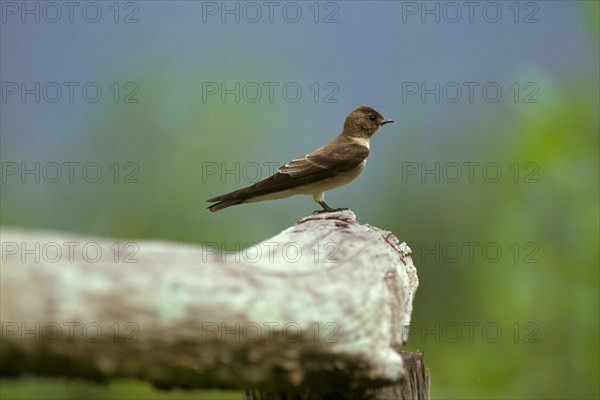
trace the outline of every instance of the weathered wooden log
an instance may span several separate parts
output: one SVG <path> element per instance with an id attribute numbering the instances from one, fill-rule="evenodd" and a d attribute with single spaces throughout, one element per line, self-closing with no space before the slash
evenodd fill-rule
<path id="1" fill-rule="evenodd" d="M 4 377 L 27 373 L 108 380 L 114 377 L 135 377 L 165 388 L 265 388 L 275 393 L 290 390 L 326 392 L 332 390 L 351 390 L 359 393 L 400 381 L 405 375 L 400 349 L 406 338 L 418 279 L 407 247 L 389 232 L 358 223 L 350 210 L 307 217 L 270 239 L 235 254 L 219 254 L 214 246 L 198 246 L 156 241 L 120 241 L 53 232 L 2 229 L 1 303 L 2 343 L 0 354 L 0 372 Z"/>

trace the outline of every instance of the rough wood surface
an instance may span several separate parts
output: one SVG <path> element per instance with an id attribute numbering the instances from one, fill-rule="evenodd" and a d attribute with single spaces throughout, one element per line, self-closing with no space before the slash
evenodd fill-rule
<path id="1" fill-rule="evenodd" d="M 302 390 L 289 389 L 283 392 L 276 392 L 266 389 L 248 389 L 244 391 L 244 400 L 320 400 L 343 399 L 395 400 L 429 400 L 429 382 L 430 378 L 428 370 L 425 368 L 422 353 L 401 352 L 406 373 L 400 381 L 388 386 L 374 388 L 364 387 L 351 388 L 351 385 L 328 386 L 323 389 L 319 388 L 313 388 Z"/>
<path id="2" fill-rule="evenodd" d="M 307 217 L 278 235 L 237 254 L 219 255 L 214 248 L 155 241 L 128 241 L 78 236 L 55 232 L 2 229 L 1 306 L 2 336 L 0 372 L 4 377 L 28 373 L 108 380 L 113 377 L 136 377 L 162 387 L 268 388 L 276 392 L 290 387 L 309 388 L 345 385 L 367 387 L 388 384 L 404 376 L 403 362 L 399 352 L 406 335 L 412 309 L 412 300 L 419 281 L 407 248 L 389 232 L 358 223 L 350 210 Z"/>

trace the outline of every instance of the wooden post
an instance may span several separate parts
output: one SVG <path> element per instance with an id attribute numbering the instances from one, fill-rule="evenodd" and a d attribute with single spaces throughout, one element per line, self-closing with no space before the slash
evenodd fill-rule
<path id="1" fill-rule="evenodd" d="M 108 380 L 114 377 L 136 377 L 162 387 L 247 389 L 246 398 L 280 398 L 265 394 L 305 393 L 304 399 L 330 393 L 349 398 L 369 393 L 376 398 L 428 398 L 428 381 L 420 354 L 401 354 L 400 350 L 407 337 L 413 297 L 419 281 L 407 247 L 386 231 L 358 223 L 351 210 L 306 217 L 271 239 L 236 254 L 219 255 L 216 248 L 155 241 L 132 241 L 87 237 L 43 231 L 2 230 L 1 306 L 2 342 L 0 349 L 0 375 L 11 376 L 27 373 Z"/>

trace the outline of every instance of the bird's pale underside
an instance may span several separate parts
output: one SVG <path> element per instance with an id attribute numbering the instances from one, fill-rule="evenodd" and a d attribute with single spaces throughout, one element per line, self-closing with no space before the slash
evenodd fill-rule
<path id="1" fill-rule="evenodd" d="M 393 121 L 386 119 L 371 107 L 361 106 L 354 110 L 346 117 L 343 130 L 338 136 L 329 143 L 301 157 L 295 159 L 278 168 L 274 174 L 249 186 L 209 199 L 208 202 L 214 202 L 207 208 L 213 212 L 238 204 L 283 198 L 298 194 L 310 194 L 323 209 L 318 212 L 338 210 L 330 207 L 324 202 L 324 192 L 348 183 L 358 176 L 366 164 L 370 151 L 370 138 L 382 126 Z"/>

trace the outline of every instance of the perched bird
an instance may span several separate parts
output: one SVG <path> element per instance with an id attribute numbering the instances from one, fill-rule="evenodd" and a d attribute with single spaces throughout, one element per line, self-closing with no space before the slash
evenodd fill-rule
<path id="1" fill-rule="evenodd" d="M 358 176 L 364 167 L 370 152 L 370 138 L 381 126 L 394 121 L 386 119 L 372 108 L 365 106 L 360 106 L 347 115 L 345 120 L 343 130 L 338 136 L 329 143 L 303 156 L 293 160 L 280 167 L 274 174 L 249 186 L 209 199 L 208 202 L 215 202 L 207 208 L 213 212 L 238 204 L 283 198 L 298 194 L 312 194 L 313 198 L 323 209 L 316 212 L 326 212 L 344 210 L 330 208 L 324 201 L 324 192 L 348 183 Z"/>

